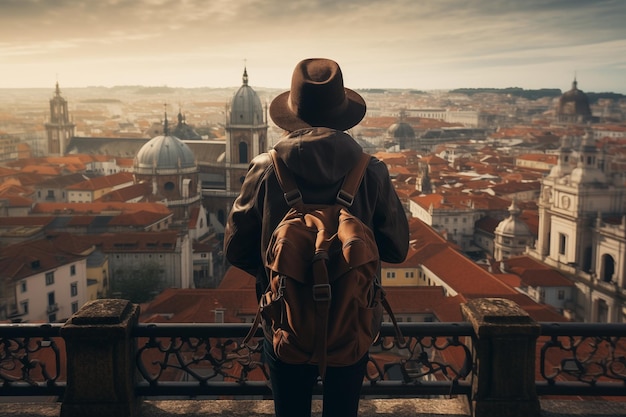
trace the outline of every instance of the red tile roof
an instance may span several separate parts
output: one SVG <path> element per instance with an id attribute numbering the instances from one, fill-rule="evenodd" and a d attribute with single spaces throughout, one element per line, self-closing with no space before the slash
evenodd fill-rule
<path id="1" fill-rule="evenodd" d="M 0 253 L 0 278 L 4 280 L 15 281 L 74 262 L 83 258 L 93 249 L 93 245 L 89 244 L 78 237 L 67 234 L 63 234 L 61 238 L 50 237 L 38 240 L 19 243 L 3 247 Z"/>
<path id="2" fill-rule="evenodd" d="M 165 290 L 150 303 L 142 307 L 142 313 L 140 318 L 141 322 L 163 322 L 168 321 L 176 323 L 207 323 L 215 322 L 215 311 L 220 310 L 224 312 L 224 323 L 240 323 L 247 318 L 256 315 L 258 307 L 254 289 L 177 289 L 171 288 Z"/>
<path id="3" fill-rule="evenodd" d="M 110 175 L 95 177 L 66 187 L 66 190 L 82 190 L 93 191 L 111 188 L 127 183 L 132 183 L 134 177 L 132 173 L 128 172 L 121 172 Z"/>
<path id="4" fill-rule="evenodd" d="M 164 204 L 156 203 L 136 203 L 114 202 L 94 202 L 90 203 L 37 203 L 32 210 L 32 214 L 56 214 L 60 213 L 89 214 L 101 214 L 106 212 L 123 213 L 152 212 L 151 213 L 167 214 L 171 212 Z"/>

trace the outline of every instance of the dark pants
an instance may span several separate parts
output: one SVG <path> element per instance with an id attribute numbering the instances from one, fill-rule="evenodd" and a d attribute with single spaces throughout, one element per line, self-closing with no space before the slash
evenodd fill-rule
<path id="1" fill-rule="evenodd" d="M 319 376 L 317 365 L 294 365 L 285 363 L 276 358 L 270 342 L 266 340 L 264 348 L 266 362 L 269 368 L 271 385 L 274 401 L 276 417 L 310 417 L 313 388 Z M 357 417 L 360 393 L 364 378 L 368 357 L 367 353 L 360 361 L 353 365 L 344 367 L 327 367 L 323 386 L 323 417 Z"/>

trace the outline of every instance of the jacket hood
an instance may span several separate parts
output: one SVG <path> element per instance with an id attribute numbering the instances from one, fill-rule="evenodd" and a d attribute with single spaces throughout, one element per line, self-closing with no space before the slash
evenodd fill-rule
<path id="1" fill-rule="evenodd" d="M 362 152 L 361 146 L 349 135 L 344 132 L 327 128 L 308 128 L 291 132 L 277 143 L 274 148 L 279 156 L 293 173 L 309 184 L 319 186 L 334 184 L 344 177 L 358 161 Z"/>

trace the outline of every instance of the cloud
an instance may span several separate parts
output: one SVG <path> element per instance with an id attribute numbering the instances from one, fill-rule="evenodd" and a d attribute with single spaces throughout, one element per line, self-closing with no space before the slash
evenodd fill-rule
<path id="1" fill-rule="evenodd" d="M 624 50 L 624 23 L 626 16 L 626 2 L 619 0 L 476 0 L 469 2 L 458 0 L 419 1 L 415 0 L 389 0 L 384 2 L 369 0 L 211 0 L 101 0 L 96 2 L 71 0 L 0 0 L 0 69 L 12 83 L 18 83 L 24 72 L 35 75 L 29 82 L 51 77 L 50 72 L 71 74 L 72 81 L 98 77 L 103 84 L 143 81 L 153 77 L 142 74 L 164 75 L 161 85 L 176 82 L 199 83 L 203 74 L 216 74 L 204 83 L 215 82 L 230 68 L 236 75 L 219 83 L 233 85 L 239 82 L 239 71 L 245 58 L 251 67 L 251 83 L 256 69 L 258 83 L 287 86 L 294 63 L 305 57 L 325 56 L 337 59 L 357 83 L 404 83 L 408 88 L 415 87 L 415 77 L 438 78 L 446 74 L 449 81 L 457 75 L 482 71 L 485 84 L 495 78 L 487 75 L 506 68 L 512 77 L 544 77 L 548 86 L 565 72 L 584 67 L 594 71 L 601 67 L 623 68 L 626 61 Z M 36 64 L 42 74 L 37 77 Z"/>

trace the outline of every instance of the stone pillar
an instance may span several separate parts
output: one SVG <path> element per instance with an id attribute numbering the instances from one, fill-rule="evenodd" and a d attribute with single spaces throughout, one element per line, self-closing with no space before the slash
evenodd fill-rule
<path id="1" fill-rule="evenodd" d="M 540 404 L 535 388 L 535 369 L 536 341 L 540 333 L 540 325 L 536 322 L 514 302 L 506 299 L 488 298 L 486 299 L 475 299 L 461 305 L 463 315 L 473 326 L 476 336 L 475 346 L 477 361 L 472 389 L 473 417 L 540 417 Z"/>
<path id="2" fill-rule="evenodd" d="M 67 385 L 61 408 L 61 417 L 107 417 L 111 416 L 122 417 L 134 417 L 138 415 L 138 402 L 134 394 L 136 369 L 134 356 L 136 344 L 131 335 L 132 328 L 138 321 L 139 307 L 126 300 L 114 299 L 103 299 L 88 302 L 66 322 L 59 332 L 66 343 L 67 361 Z"/>

